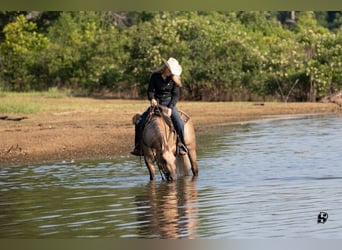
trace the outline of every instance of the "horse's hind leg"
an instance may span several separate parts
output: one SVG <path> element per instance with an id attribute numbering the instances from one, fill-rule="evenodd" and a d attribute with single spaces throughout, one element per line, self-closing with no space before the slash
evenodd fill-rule
<path id="1" fill-rule="evenodd" d="M 196 150 L 192 149 L 190 149 L 188 154 L 189 156 L 190 161 L 191 165 L 191 169 L 194 176 L 198 176 L 198 172 L 197 157 Z"/>

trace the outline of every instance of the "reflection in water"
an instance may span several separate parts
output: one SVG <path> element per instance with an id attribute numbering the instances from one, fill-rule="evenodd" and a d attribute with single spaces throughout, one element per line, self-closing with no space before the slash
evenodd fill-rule
<path id="1" fill-rule="evenodd" d="M 142 171 L 138 175 L 134 174 L 127 176 L 128 173 L 137 173 L 136 164 L 83 163 L 78 165 L 59 164 L 51 166 L 41 166 L 13 167 L 0 169 L 0 238 L 101 238 L 105 237 L 116 238 L 194 238 L 197 229 L 198 219 L 196 180 L 189 176 L 174 182 L 167 182 L 157 181 L 146 184 L 146 175 Z"/>
<path id="2" fill-rule="evenodd" d="M 154 182 L 150 182 L 147 186 L 145 194 L 136 196 L 139 211 L 138 216 L 138 221 L 148 221 L 146 226 L 140 228 L 140 234 L 148 237 L 157 238 L 168 239 L 187 238 L 191 239 L 196 238 L 196 232 L 199 224 L 198 215 L 198 211 L 196 183 L 196 177 L 186 177 L 173 182 L 164 182 L 157 184 Z"/>

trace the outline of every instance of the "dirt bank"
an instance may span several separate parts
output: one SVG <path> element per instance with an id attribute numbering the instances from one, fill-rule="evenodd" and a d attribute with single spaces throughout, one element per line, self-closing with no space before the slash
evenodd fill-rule
<path id="1" fill-rule="evenodd" d="M 87 98 L 34 99 L 30 97 L 29 102 L 43 103 L 43 107 L 40 111 L 29 114 L 0 114 L 0 116 L 14 118 L 24 116 L 28 118 L 17 121 L 10 119 L 0 119 L 0 166 L 15 165 L 21 165 L 61 161 L 92 159 L 109 159 L 119 156 L 128 156 L 133 146 L 134 134 L 131 118 L 134 114 L 142 111 L 146 108 L 148 103 L 144 101 L 110 100 L 99 100 Z M 209 133 L 216 125 L 232 122 L 239 122 L 264 118 L 269 115 L 296 114 L 312 114 L 338 112 L 336 105 L 329 103 L 291 103 L 287 104 L 281 103 L 213 103 L 191 102 L 179 102 L 178 107 L 188 113 L 192 117 L 197 134 Z"/>

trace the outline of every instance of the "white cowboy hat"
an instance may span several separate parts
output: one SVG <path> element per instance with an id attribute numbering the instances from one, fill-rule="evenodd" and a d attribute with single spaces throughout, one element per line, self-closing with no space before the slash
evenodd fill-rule
<path id="1" fill-rule="evenodd" d="M 175 58 L 171 57 L 167 60 L 163 59 L 162 59 L 164 63 L 170 70 L 172 74 L 173 75 L 178 77 L 180 76 L 182 72 L 182 68 L 178 61 Z"/>

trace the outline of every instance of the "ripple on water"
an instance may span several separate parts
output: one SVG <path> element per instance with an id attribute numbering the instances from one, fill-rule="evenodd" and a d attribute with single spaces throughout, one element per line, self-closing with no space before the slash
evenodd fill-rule
<path id="1" fill-rule="evenodd" d="M 341 117 L 321 117 L 299 118 L 294 119 L 258 122 L 232 125 L 224 133 L 199 138 L 198 159 L 200 174 L 198 178 L 186 177 L 174 182 L 163 182 L 158 175 L 156 182 L 149 182 L 147 169 L 141 160 L 131 157 L 103 162 L 61 162 L 49 165 L 13 167 L 0 169 L 0 236 L 4 238 L 106 238 L 207 238 L 211 239 L 234 238 L 300 238 L 304 237 L 317 238 L 339 238 L 342 224 L 341 200 L 337 198 L 342 195 L 342 178 L 339 161 L 340 155 L 339 147 L 342 143 L 340 132 L 342 121 Z M 329 214 L 328 221 L 324 224 L 317 223 L 317 216 L 322 210 Z"/>

